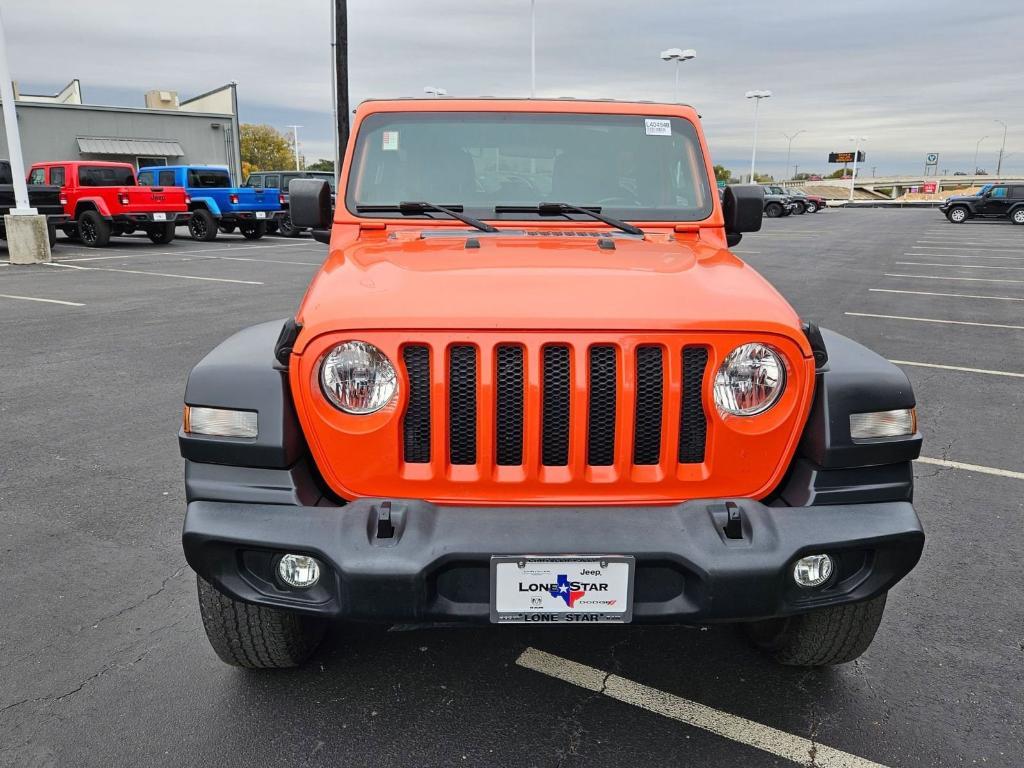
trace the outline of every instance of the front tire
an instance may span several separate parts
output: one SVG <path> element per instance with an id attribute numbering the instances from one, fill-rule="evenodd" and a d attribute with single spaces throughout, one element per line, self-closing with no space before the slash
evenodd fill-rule
<path id="1" fill-rule="evenodd" d="M 887 594 L 863 602 L 817 609 L 808 613 L 795 616 L 749 623 L 744 627 L 748 636 L 756 646 L 780 664 L 790 666 L 813 667 L 831 666 L 853 661 L 865 652 L 873 640 L 883 615 Z"/>
<path id="2" fill-rule="evenodd" d="M 279 220 L 278 231 L 282 236 L 294 238 L 300 235 L 302 230 L 293 226 L 290 214 L 284 214 L 286 215 Z"/>
<path id="3" fill-rule="evenodd" d="M 1017 208 L 1011 215 L 1011 219 L 1014 224 L 1024 225 L 1024 208 Z"/>
<path id="4" fill-rule="evenodd" d="M 806 204 L 806 212 L 810 214 L 816 213 L 818 210 L 817 204 L 812 201 L 808 201 Z"/>
<path id="5" fill-rule="evenodd" d="M 258 240 L 264 236 L 267 230 L 265 221 L 260 221 L 253 224 L 244 224 L 239 227 L 241 233 L 246 240 Z"/>
<path id="6" fill-rule="evenodd" d="M 188 222 L 188 230 L 190 235 L 193 240 L 204 242 L 210 242 L 216 239 L 218 231 L 217 223 L 210 211 L 206 209 L 200 208 L 194 211 Z"/>
<path id="7" fill-rule="evenodd" d="M 803 215 L 807 210 L 806 205 L 802 202 L 798 202 L 793 212 L 797 215 Z"/>
<path id="8" fill-rule="evenodd" d="M 111 226 L 96 210 L 87 210 L 82 213 L 78 220 L 78 230 L 79 238 L 86 247 L 104 247 L 108 245 L 111 235 Z"/>
<path id="9" fill-rule="evenodd" d="M 225 596 L 201 577 L 197 577 L 198 596 L 203 623 L 209 642 L 221 660 L 231 665 L 252 669 L 268 669 L 296 667 L 306 661 L 322 641 L 326 627 L 323 621 L 296 613 L 240 602 Z"/>
<path id="10" fill-rule="evenodd" d="M 776 218 L 782 215 L 784 210 L 781 204 L 774 202 L 770 202 L 765 206 L 764 213 L 767 218 Z"/>
<path id="11" fill-rule="evenodd" d="M 964 223 L 969 217 L 969 210 L 964 206 L 955 206 L 948 211 L 947 216 L 948 220 L 953 223 Z"/>
<path id="12" fill-rule="evenodd" d="M 167 222 L 161 226 L 152 228 L 147 230 L 147 237 L 155 244 L 166 244 L 172 241 L 175 237 L 175 224 L 172 222 Z"/>

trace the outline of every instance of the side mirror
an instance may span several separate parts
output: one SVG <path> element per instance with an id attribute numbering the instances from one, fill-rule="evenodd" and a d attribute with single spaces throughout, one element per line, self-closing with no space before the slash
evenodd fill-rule
<path id="1" fill-rule="evenodd" d="M 320 179 L 293 179 L 289 184 L 289 208 L 291 220 L 294 227 L 311 229 L 314 238 L 321 242 L 328 242 L 333 213 L 331 201 L 330 187 L 327 181 Z"/>
<path id="2" fill-rule="evenodd" d="M 723 200 L 723 208 L 727 243 L 731 248 L 740 243 L 743 232 L 755 232 L 761 230 L 764 206 L 764 189 L 758 185 L 730 185 L 725 188 Z"/>

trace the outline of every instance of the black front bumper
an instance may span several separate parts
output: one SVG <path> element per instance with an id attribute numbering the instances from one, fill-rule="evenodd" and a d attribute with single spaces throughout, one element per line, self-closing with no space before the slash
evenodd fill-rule
<path id="1" fill-rule="evenodd" d="M 341 507 L 201 501 L 189 503 L 183 533 L 184 552 L 191 567 L 223 592 L 239 600 L 337 618 L 386 622 L 459 620 L 485 622 L 489 620 L 490 559 L 493 555 L 554 554 L 633 555 L 636 559 L 633 621 L 684 623 L 757 619 L 793 614 L 819 607 L 866 600 L 890 588 L 913 568 L 921 554 L 925 535 L 909 501 L 804 507 L 769 507 L 752 500 L 736 499 L 742 521 L 742 539 L 725 536 L 726 500 L 697 500 L 670 506 L 616 507 L 457 507 L 410 500 L 391 500 L 392 538 L 378 537 L 379 500 L 360 500 Z M 285 589 L 274 581 L 276 558 L 286 552 L 312 554 L 327 567 L 317 586 L 305 591 Z M 796 587 L 791 576 L 794 560 L 803 555 L 824 552 L 837 557 L 837 572 L 822 589 Z"/>

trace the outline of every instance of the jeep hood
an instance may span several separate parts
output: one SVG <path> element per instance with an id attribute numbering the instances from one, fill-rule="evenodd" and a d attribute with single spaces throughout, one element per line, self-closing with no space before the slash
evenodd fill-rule
<path id="1" fill-rule="evenodd" d="M 534 232 L 468 235 L 464 230 L 447 235 L 435 229 L 421 236 L 420 232 L 375 233 L 344 246 L 335 246 L 309 288 L 296 319 L 304 327 L 294 351 L 298 352 L 319 334 L 358 329 L 513 330 L 753 330 L 790 336 L 809 354 L 798 316 L 782 296 L 753 269 L 726 250 L 698 240 L 684 241 L 657 232 L 642 239 L 613 236 L 614 249 L 600 247 L 594 231 Z"/>

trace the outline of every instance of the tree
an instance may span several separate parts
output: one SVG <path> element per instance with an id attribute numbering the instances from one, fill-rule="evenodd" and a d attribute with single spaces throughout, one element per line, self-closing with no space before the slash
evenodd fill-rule
<path id="1" fill-rule="evenodd" d="M 845 168 L 841 168 L 828 175 L 827 179 L 828 178 L 835 179 L 843 179 L 847 177 L 851 173 Z"/>
<path id="2" fill-rule="evenodd" d="M 769 183 L 774 181 L 774 176 L 767 174 L 759 174 L 755 173 L 754 179 L 756 183 Z"/>
<path id="3" fill-rule="evenodd" d="M 248 164 L 251 171 L 290 168 L 294 166 L 294 157 L 288 138 L 271 126 L 263 124 L 240 124 L 240 148 L 243 165 Z"/>
<path id="4" fill-rule="evenodd" d="M 716 181 L 730 182 L 732 177 L 731 171 L 721 165 L 715 165 L 714 169 Z"/>
<path id="5" fill-rule="evenodd" d="M 331 160 L 321 158 L 313 163 L 306 165 L 307 170 L 313 171 L 334 172 L 334 162 Z"/>

